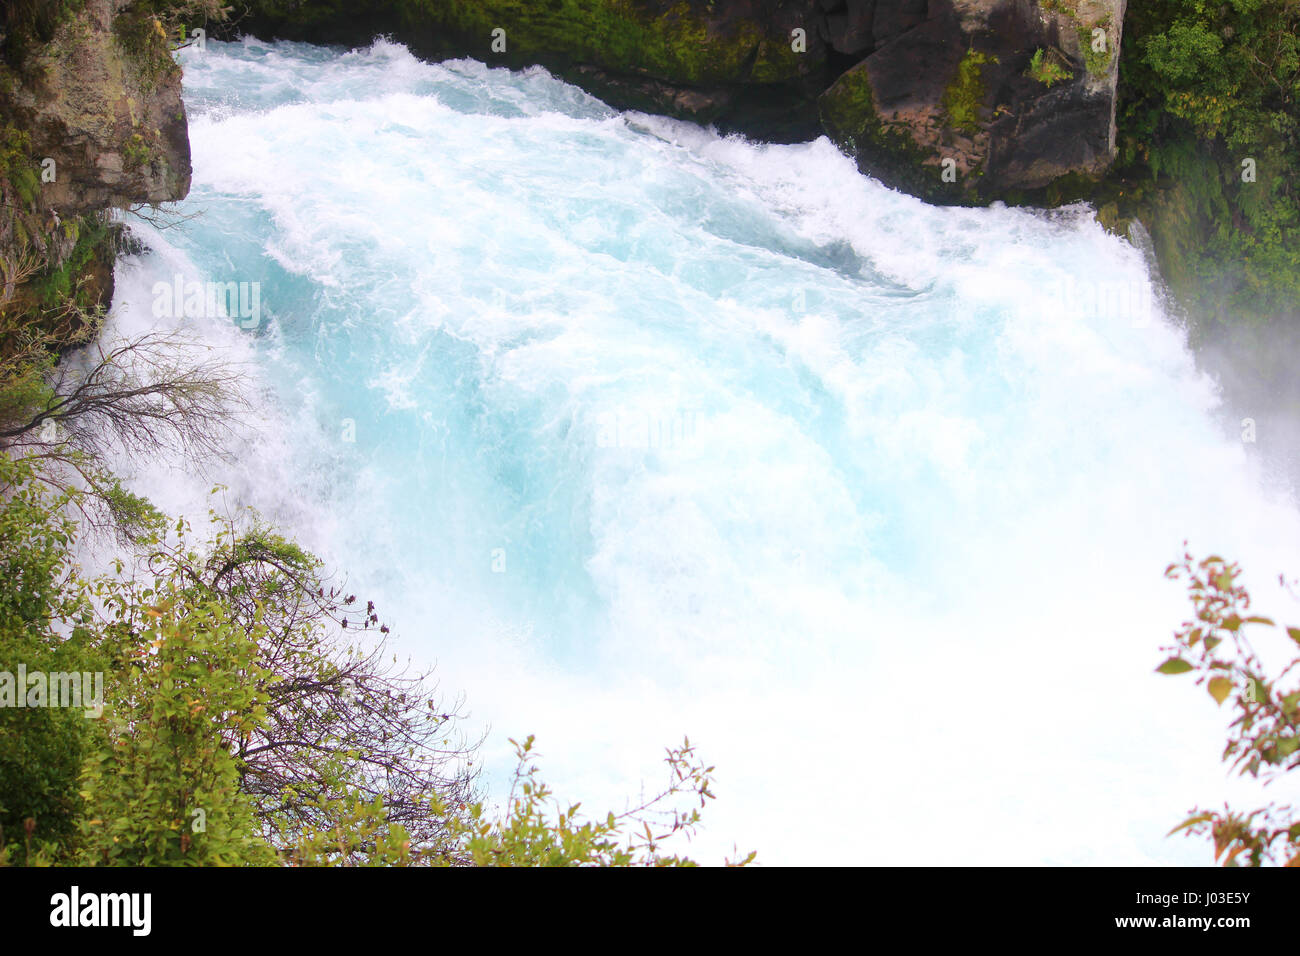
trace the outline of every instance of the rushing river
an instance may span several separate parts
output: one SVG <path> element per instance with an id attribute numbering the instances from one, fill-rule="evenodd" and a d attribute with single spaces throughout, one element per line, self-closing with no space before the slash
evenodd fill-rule
<path id="1" fill-rule="evenodd" d="M 687 851 L 714 862 L 735 843 L 771 862 L 1066 863 L 1208 862 L 1204 844 L 1163 836 L 1188 808 L 1237 794 L 1218 761 L 1226 718 L 1192 682 L 1152 674 L 1187 601 L 1162 572 L 1183 546 L 1241 559 L 1261 608 L 1285 613 L 1274 579 L 1300 569 L 1297 511 L 1267 487 L 1153 289 L 1142 253 L 1098 227 L 1089 210 L 935 209 L 862 176 L 829 142 L 765 147 L 659 118 L 617 112 L 541 70 L 514 73 L 469 61 L 424 64 L 394 43 L 354 52 L 248 41 L 183 54 L 196 176 L 182 213 L 203 213 L 173 230 L 135 225 L 149 250 L 120 261 L 113 323 L 121 333 L 180 323 L 248 360 L 257 431 L 216 478 L 348 574 L 350 589 L 375 600 L 405 653 L 437 668 L 444 691 L 467 695 L 470 729 L 491 727 L 483 757 L 495 798 L 508 777 L 510 736 L 538 734 L 544 776 L 564 796 L 600 813 L 660 781 L 662 748 L 688 734 L 718 771 L 704 831 Z M 242 315 L 177 318 L 176 300 L 158 290 L 176 281 L 249 283 Z M 204 512 L 212 480 L 147 465 L 134 483 L 172 511 Z"/>

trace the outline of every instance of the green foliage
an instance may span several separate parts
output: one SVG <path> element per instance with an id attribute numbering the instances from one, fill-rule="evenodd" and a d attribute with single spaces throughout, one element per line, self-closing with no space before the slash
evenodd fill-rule
<path id="1" fill-rule="evenodd" d="M 287 856 L 289 865 L 306 867 L 383 866 L 409 866 L 416 862 L 409 835 L 401 824 L 394 824 L 379 797 L 368 803 L 354 796 L 350 798 L 320 799 L 313 800 L 317 819 L 329 822 L 309 824 L 302 833 L 297 844 Z"/>
<path id="2" fill-rule="evenodd" d="M 14 362 L 7 368 L 0 367 L 6 374 L 0 375 L 0 430 L 32 420 L 53 403 L 55 396 L 46 378 L 54 362 L 54 357 L 46 353 L 41 353 L 29 361 Z"/>
<path id="3" fill-rule="evenodd" d="M 113 478 L 99 484 L 96 491 L 108 508 L 113 522 L 123 538 L 132 541 L 161 535 L 168 523 L 167 517 L 147 499 L 131 492 L 122 486 L 120 480 Z"/>
<path id="4" fill-rule="evenodd" d="M 32 465 L 0 456 L 0 625 L 0 670 L 16 676 L 19 666 L 46 673 L 103 670 L 103 661 L 75 630 L 67 640 L 54 636 L 53 622 L 78 618 L 85 610 L 79 589 L 61 586 L 71 570 L 67 549 L 76 529 L 64 510 L 70 496 L 47 493 L 35 480 Z M 0 844 L 23 837 L 14 850 L 17 861 L 28 861 L 32 838 L 39 843 L 69 838 L 80 806 L 75 787 L 85 741 L 86 721 L 81 710 L 0 707 Z"/>
<path id="5" fill-rule="evenodd" d="M 429 802 L 441 796 L 458 805 L 473 799 L 471 757 L 453 736 L 454 718 L 424 684 L 426 675 L 406 673 L 390 664 L 384 647 L 388 628 L 380 624 L 372 602 L 360 609 L 355 598 L 322 580 L 320 560 L 262 523 L 241 527 L 214 515 L 216 533 L 206 553 L 197 556 L 162 542 L 151 548 L 150 562 L 169 561 L 182 566 L 196 596 L 220 602 L 246 632 L 257 633 L 257 662 L 263 673 L 257 685 L 269 719 L 236 742 L 241 790 L 254 796 L 259 826 L 278 848 L 287 852 L 303 833 L 336 831 L 339 825 L 332 815 L 382 800 L 387 822 L 405 828 L 404 839 L 421 852 L 432 852 L 445 837 L 449 820 L 428 814 Z"/>
<path id="6" fill-rule="evenodd" d="M 1127 177 L 1140 183 L 1148 176 L 1159 189 L 1147 189 L 1146 214 L 1160 243 L 1161 265 L 1196 323 L 1260 324 L 1293 313 L 1300 298 L 1300 125 L 1300 7 L 1290 0 L 1236 0 L 1221 4 L 1167 0 L 1131 5 L 1125 22 L 1127 54 L 1121 63 L 1120 157 Z M 1254 162 L 1256 181 L 1243 181 L 1243 159 Z"/>
<path id="7" fill-rule="evenodd" d="M 1105 50 L 1093 49 L 1093 28 L 1081 26 L 1076 29 L 1087 72 L 1094 77 L 1102 77 L 1107 73 L 1114 55 L 1110 45 L 1110 34 L 1107 30 Z M 1106 28 L 1099 24 L 1100 29 Z"/>
<path id="8" fill-rule="evenodd" d="M 40 179 L 31 154 L 30 136 L 28 132 L 6 123 L 0 125 L 0 175 L 11 184 L 19 199 L 29 206 L 33 204 L 39 194 Z"/>
<path id="9" fill-rule="evenodd" d="M 168 26 L 146 5 L 137 4 L 127 8 L 115 18 L 113 26 L 114 35 L 127 60 L 135 66 L 143 93 L 155 91 L 168 76 L 179 76 L 179 68 L 172 58 L 172 42 Z"/>
<path id="10" fill-rule="evenodd" d="M 1221 758 L 1242 775 L 1248 775 L 1267 785 L 1300 768 L 1300 656 L 1300 627 L 1278 628 L 1270 618 L 1250 614 L 1250 595 L 1239 583 L 1240 567 L 1214 555 L 1197 562 L 1187 553 L 1180 562 L 1169 566 L 1166 576 L 1186 581 L 1194 615 L 1176 632 L 1174 645 L 1164 649 L 1172 655 L 1156 669 L 1167 675 L 1193 674 L 1219 707 L 1231 699 L 1236 714 Z M 1300 820 L 1293 805 L 1270 805 L 1244 813 L 1225 806 L 1223 813 L 1194 809 L 1171 833 L 1185 831 L 1190 835 L 1210 835 L 1216 860 L 1227 866 L 1278 863 L 1300 867 Z M 1249 632 L 1275 638 L 1293 659 L 1272 678 L 1247 636 Z"/>
<path id="11" fill-rule="evenodd" d="M 250 800 L 238 791 L 240 766 L 231 746 L 265 719 L 265 707 L 258 694 L 258 682 L 265 676 L 256 663 L 258 634 L 236 627 L 229 610 L 216 601 L 193 600 L 178 568 L 166 568 L 147 586 L 101 582 L 96 595 L 108 602 L 115 619 L 104 630 L 104 641 L 115 662 L 106 718 L 107 743 L 86 756 L 80 782 L 86 810 L 79 822 L 81 841 L 76 861 L 84 865 L 129 865 L 133 866 L 269 864 L 275 861 L 273 850 L 257 837 Z M 139 627 L 142 608 L 147 624 Z"/>
<path id="12" fill-rule="evenodd" d="M 1055 83 L 1073 79 L 1073 74 L 1066 70 L 1058 61 L 1054 55 L 1050 55 L 1040 48 L 1032 56 L 1026 75 L 1050 88 Z"/>
<path id="13" fill-rule="evenodd" d="M 132 134 L 123 146 L 124 165 L 126 169 L 131 169 L 148 166 L 150 164 L 153 151 L 143 135 L 137 132 Z"/>
<path id="14" fill-rule="evenodd" d="M 522 744 L 512 740 L 518 762 L 505 818 L 490 820 L 479 802 L 469 808 L 468 820 L 458 818 L 453 831 L 456 841 L 453 851 L 429 862 L 445 865 L 463 863 L 480 866 L 696 866 L 690 859 L 663 853 L 663 843 L 678 837 L 689 837 L 700 822 L 700 810 L 714 795 L 710 789 L 713 768 L 699 761 L 689 741 L 667 751 L 668 782 L 656 795 L 621 813 L 608 812 L 603 818 L 583 819 L 579 804 L 559 805 L 549 787 L 538 779 L 531 735 Z M 752 852 L 738 862 L 726 865 L 746 865 L 756 858 Z M 681 808 L 684 800 L 690 809 Z"/>
<path id="15" fill-rule="evenodd" d="M 195 578 L 195 567 L 204 567 L 205 555 L 186 546 L 183 521 L 172 532 L 172 548 L 152 548 L 145 573 L 83 580 L 67 558 L 77 529 L 67 511 L 81 493 L 52 491 L 32 461 L 0 457 L 0 670 L 97 671 L 105 675 L 103 716 L 92 720 L 82 710 L 53 707 L 0 708 L 0 821 L 9 840 L 8 862 L 73 862 L 82 865 L 239 865 L 275 863 L 278 858 L 257 817 L 256 797 L 243 789 L 248 764 L 240 749 L 274 718 L 276 676 L 263 665 L 266 649 L 276 642 L 264 604 L 254 601 L 251 616 L 231 597 Z M 114 481 L 100 480 L 155 542 L 160 532 L 158 512 Z M 227 552 L 246 555 L 274 545 L 276 556 L 301 563 L 312 560 L 301 549 L 263 533 L 236 544 Z M 352 826 L 340 800 L 335 828 Z"/>
<path id="16" fill-rule="evenodd" d="M 1239 0 L 1219 5 L 1162 0 L 1133 13 L 1140 57 L 1134 64 L 1135 74 L 1141 77 L 1152 107 L 1158 106 L 1190 124 L 1202 139 L 1221 137 L 1231 149 L 1248 148 L 1273 134 L 1295 136 L 1296 100 L 1300 92 L 1300 8 L 1287 0 Z"/>
<path id="17" fill-rule="evenodd" d="M 699 763 L 689 743 L 669 753 L 670 781 L 656 796 L 623 813 L 585 822 L 574 805 L 551 816 L 551 791 L 534 779 L 530 740 L 519 748 L 520 767 L 506 817 L 494 820 L 460 774 L 438 775 L 450 714 L 429 712 L 433 703 L 417 682 L 380 671 L 361 644 L 328 641 L 330 614 L 354 602 L 321 584 L 318 559 L 263 524 L 240 530 L 231 519 L 213 515 L 216 532 L 203 547 L 192 547 L 186 521 L 168 522 L 147 502 L 86 466 L 91 477 L 135 523 L 138 561 L 119 560 L 114 573 L 86 580 L 68 557 L 79 528 L 70 516 L 83 493 L 45 480 L 36 460 L 0 456 L 0 670 L 97 671 L 104 675 L 103 712 L 98 718 L 67 707 L 0 708 L 0 863 L 103 865 L 687 865 L 691 861 L 662 852 L 662 842 L 693 831 L 710 790 L 712 768 Z M 367 632 L 378 620 L 370 604 L 342 628 Z M 699 802 L 688 810 L 672 806 L 680 797 Z"/>
<path id="18" fill-rule="evenodd" d="M 508 56 L 557 56 L 569 61 L 594 63 L 632 73 L 644 72 L 687 83 L 730 82 L 746 77 L 758 82 L 779 82 L 797 77 L 804 65 L 791 48 L 788 37 L 767 37 L 753 20 L 740 20 L 723 31 L 713 30 L 686 2 L 664 5 L 654 10 L 632 0 L 551 0 L 545 4 L 526 0 L 397 0 L 392 4 L 407 26 L 443 26 L 470 44 L 470 49 L 483 56 L 489 52 L 494 29 L 504 29 Z"/>
<path id="19" fill-rule="evenodd" d="M 982 72 L 985 64 L 996 63 L 998 58 L 970 49 L 959 64 L 956 74 L 944 92 L 942 101 L 950 124 L 953 128 L 969 134 L 975 133 L 978 129 L 979 115 L 986 93 Z"/>
<path id="20" fill-rule="evenodd" d="M 75 245 L 65 260 L 58 266 L 50 267 L 31 279 L 29 285 L 30 293 L 42 311 L 53 310 L 70 300 L 82 307 L 89 307 L 80 283 L 95 257 L 101 254 L 111 235 L 108 217 L 104 214 L 92 213 L 73 221 L 64 223 L 62 228 L 76 237 Z"/>
<path id="21" fill-rule="evenodd" d="M 137 71 L 143 90 L 147 93 L 155 89 L 168 77 L 179 78 L 180 70 L 170 54 L 181 44 L 181 29 L 225 20 L 231 8 L 223 6 L 219 0 L 133 0 L 115 18 L 113 28 L 118 44 Z M 128 165 L 141 163 L 138 145 L 134 157 L 128 152 Z"/>

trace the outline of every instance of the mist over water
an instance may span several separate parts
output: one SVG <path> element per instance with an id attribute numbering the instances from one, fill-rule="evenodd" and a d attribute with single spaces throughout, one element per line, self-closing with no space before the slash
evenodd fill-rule
<path id="1" fill-rule="evenodd" d="M 1102 231 L 1087 210 L 935 209 L 864 178 L 829 142 L 763 147 L 660 118 L 617 112 L 540 70 L 513 73 L 466 60 L 428 65 L 391 42 L 353 53 L 250 41 L 183 55 L 196 177 L 182 212 L 204 212 L 178 229 L 135 228 L 150 250 L 119 263 L 113 328 L 124 333 L 176 321 L 155 316 L 156 282 L 260 282 L 257 321 L 211 317 L 182 323 L 248 360 L 257 431 L 219 475 L 231 501 L 255 506 L 348 575 L 349 589 L 375 601 L 403 651 L 437 667 L 444 690 L 467 694 L 474 727 L 492 728 L 483 757 L 497 796 L 511 766 L 506 737 L 537 733 L 548 783 L 598 814 L 660 781 L 662 749 L 688 733 L 719 774 L 693 855 L 714 862 L 735 843 L 770 862 L 949 863 L 1205 863 L 1204 846 L 1163 836 L 1188 808 L 1237 793 L 1218 761 L 1226 719 L 1199 688 L 1152 672 L 1187 603 L 1161 572 L 1183 547 L 1240 559 L 1260 610 L 1287 618 L 1293 607 L 1272 582 L 1299 569 L 1296 507 L 1260 480 L 1235 434 L 1219 425 L 1215 385 L 1196 371 L 1181 332 L 1166 319 L 1139 251 Z M 133 482 L 167 509 L 202 514 L 211 481 L 149 466 Z"/>

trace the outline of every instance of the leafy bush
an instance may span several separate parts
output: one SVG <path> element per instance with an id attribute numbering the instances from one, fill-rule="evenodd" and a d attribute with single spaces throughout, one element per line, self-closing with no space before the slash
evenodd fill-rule
<path id="1" fill-rule="evenodd" d="M 1215 555 L 1196 562 L 1189 553 L 1166 570 L 1169 578 L 1186 581 L 1195 616 L 1182 624 L 1158 672 L 1171 675 L 1192 674 L 1220 707 L 1230 699 L 1236 713 L 1222 757 L 1232 768 L 1267 785 L 1300 768 L 1300 627 L 1277 628 L 1270 618 L 1249 614 L 1250 596 L 1239 583 L 1240 567 Z M 1185 831 L 1192 835 L 1209 835 L 1214 845 L 1214 858 L 1226 865 L 1277 863 L 1300 867 L 1300 807 L 1270 804 L 1249 812 L 1234 811 L 1226 805 L 1223 812 L 1195 809 L 1171 833 Z M 1295 656 L 1275 677 L 1271 677 L 1247 636 L 1247 631 L 1281 639 Z"/>
<path id="2" fill-rule="evenodd" d="M 71 570 L 67 548 L 76 530 L 73 521 L 63 512 L 69 496 L 48 493 L 33 481 L 31 464 L 0 457 L 0 601 L 0 671 L 16 676 L 20 663 L 34 672 L 103 671 L 103 659 L 84 641 L 84 633 L 74 629 L 67 639 L 53 635 L 54 621 L 78 619 L 86 610 L 79 589 L 60 586 Z M 81 710 L 0 706 L 0 848 L 9 840 L 17 847 L 17 859 L 25 861 L 34 845 L 70 838 L 81 806 L 76 784 L 86 740 L 86 722 Z"/>
<path id="3" fill-rule="evenodd" d="M 699 762 L 689 742 L 669 753 L 670 779 L 657 795 L 626 812 L 581 821 L 576 804 L 551 814 L 551 791 L 534 779 L 531 738 L 518 748 L 520 763 L 506 816 L 496 820 L 473 789 L 472 750 L 450 738 L 456 710 L 445 711 L 423 678 L 387 667 L 383 627 L 371 604 L 359 614 L 354 598 L 323 582 L 318 559 L 255 520 L 247 527 L 214 514 L 215 532 L 203 547 L 192 546 L 187 522 L 172 523 L 105 475 L 95 478 L 137 518 L 136 552 L 118 560 L 114 573 L 86 580 L 69 558 L 79 527 L 70 515 L 83 491 L 41 478 L 42 460 L 0 454 L 0 670 L 97 671 L 104 675 L 103 713 L 96 719 L 69 707 L 0 708 L 0 863 L 103 865 L 689 865 L 690 860 L 663 852 L 663 841 L 692 832 L 710 792 L 712 768 Z M 682 798 L 697 802 L 688 811 L 676 806 Z"/>

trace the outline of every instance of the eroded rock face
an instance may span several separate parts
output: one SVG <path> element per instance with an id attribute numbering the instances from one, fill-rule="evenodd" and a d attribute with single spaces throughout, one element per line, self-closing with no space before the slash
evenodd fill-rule
<path id="1" fill-rule="evenodd" d="M 957 201 L 1004 196 L 1015 191 L 1040 189 L 1065 174 L 1101 175 L 1114 159 L 1116 86 L 1124 0 L 928 0 L 925 19 L 899 31 L 838 78 L 819 99 L 822 118 L 829 134 L 857 159 L 862 169 L 888 182 L 937 200 Z M 877 0 L 872 27 L 886 6 L 895 9 L 885 21 L 893 31 L 912 0 Z"/>
<path id="2" fill-rule="evenodd" d="M 827 133 L 867 171 L 895 185 L 942 202 L 980 201 L 1042 187 L 1066 173 L 1099 174 L 1114 158 L 1115 86 L 1125 0 L 351 0 L 340 8 L 338 0 L 252 0 L 253 15 L 239 25 L 262 36 L 361 44 L 388 31 L 425 57 L 470 56 L 511 66 L 539 63 L 621 108 L 657 111 L 768 140 L 796 141 Z"/>
<path id="3" fill-rule="evenodd" d="M 66 214 L 135 203 L 157 203 L 181 199 L 188 193 L 191 177 L 190 151 L 179 69 L 167 55 L 165 63 L 157 56 L 167 49 L 168 40 L 149 18 L 127 24 L 117 19 L 130 0 L 88 0 L 83 13 L 64 23 L 56 37 L 30 65 L 38 79 L 19 88 L 13 100 L 31 136 L 33 154 L 55 159 L 59 176 L 42 190 L 48 204 Z"/>
<path id="4" fill-rule="evenodd" d="M 617 106 L 659 111 L 770 140 L 799 140 L 827 132 L 870 174 L 938 201 L 977 201 L 1043 187 L 1065 174 L 1100 175 L 1115 157 L 1115 89 L 1125 0 L 604 0 L 526 4 L 508 0 L 436 0 L 415 6 L 400 0 L 376 0 L 395 13 L 417 51 L 476 55 L 490 62 L 541 62 Z M 498 27 L 506 49 L 494 50 L 489 39 Z"/>
<path id="5" fill-rule="evenodd" d="M 63 17 L 44 42 L 28 39 L 18 57 L 9 47 L 0 90 L 0 113 L 7 150 L 0 172 L 0 279 L 7 279 L 36 256 L 42 264 L 36 278 L 58 272 L 76 257 L 79 267 L 90 270 L 101 299 L 107 290 L 102 257 L 83 248 L 105 209 L 141 203 L 154 204 L 184 198 L 190 188 L 191 166 L 186 117 L 181 96 L 181 72 L 170 56 L 170 42 L 153 18 L 128 10 L 129 0 L 86 0 L 81 9 Z M 12 282 L 5 282 L 9 307 L 25 304 Z"/>

